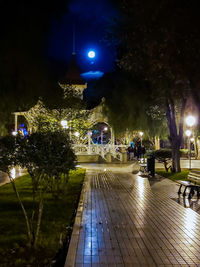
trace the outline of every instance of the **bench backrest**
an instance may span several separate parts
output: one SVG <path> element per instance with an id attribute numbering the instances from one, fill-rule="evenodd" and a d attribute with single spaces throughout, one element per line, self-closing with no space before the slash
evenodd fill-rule
<path id="1" fill-rule="evenodd" d="M 192 171 L 188 174 L 188 178 L 187 176 L 188 180 L 189 180 L 195 183 L 199 183 L 200 185 L 200 171 Z"/>

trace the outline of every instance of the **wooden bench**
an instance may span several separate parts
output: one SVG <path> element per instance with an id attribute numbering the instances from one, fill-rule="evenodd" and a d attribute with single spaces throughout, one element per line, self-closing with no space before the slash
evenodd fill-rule
<path id="1" fill-rule="evenodd" d="M 190 188 L 190 193 L 189 191 L 188 199 L 191 199 L 196 191 L 197 193 L 197 197 L 200 197 L 200 171 L 190 171 L 190 172 L 187 177 L 188 181 L 177 180 L 176 182 L 181 185 L 180 186 L 178 192 L 179 196 L 181 194 L 181 190 L 182 186 L 186 186 L 185 187 L 183 194 L 183 198 L 184 197 L 186 196 L 186 192 L 187 188 Z"/>

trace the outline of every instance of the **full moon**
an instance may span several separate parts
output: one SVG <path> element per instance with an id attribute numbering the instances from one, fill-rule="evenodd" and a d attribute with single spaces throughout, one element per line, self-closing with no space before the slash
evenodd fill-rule
<path id="1" fill-rule="evenodd" d="M 93 51 L 89 51 L 88 54 L 89 59 L 90 58 L 94 58 L 95 56 L 95 52 Z"/>

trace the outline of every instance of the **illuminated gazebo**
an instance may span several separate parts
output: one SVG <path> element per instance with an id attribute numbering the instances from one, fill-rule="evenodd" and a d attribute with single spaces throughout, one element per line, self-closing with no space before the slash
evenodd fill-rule
<path id="1" fill-rule="evenodd" d="M 88 114 L 87 119 L 87 124 L 89 127 L 85 137 L 80 141 L 79 136 L 77 131 L 75 140 L 79 140 L 79 141 L 75 143 L 73 141 L 73 147 L 76 154 L 79 162 L 94 162 L 105 161 L 110 162 L 116 160 L 123 162 L 127 162 L 126 151 L 126 145 L 115 145 L 115 139 L 114 132 L 111 126 L 109 125 L 108 120 L 104 115 L 103 109 L 105 100 L 103 98 L 101 102 L 98 106 L 91 110 L 82 110 Z M 70 89 L 75 96 L 83 100 L 83 91 L 87 88 L 87 84 L 81 76 L 80 70 L 76 61 L 76 56 L 73 52 L 71 61 L 67 71 L 65 75 L 59 82 L 60 87 L 63 89 L 63 98 L 67 97 L 68 91 Z M 99 123 L 104 123 L 109 129 L 110 137 L 109 141 L 105 144 L 95 144 L 92 139 L 92 133 L 91 129 Z M 29 123 L 31 120 L 31 115 L 33 110 L 41 109 L 45 113 L 45 108 L 42 102 L 39 100 L 35 107 L 28 111 L 24 112 L 15 112 L 15 132 L 17 132 L 18 126 L 18 116 L 24 116 Z M 33 127 L 29 124 L 29 132 L 34 131 Z M 70 132 L 70 139 L 71 137 L 71 130 Z M 65 117 L 62 119 L 66 119 Z"/>

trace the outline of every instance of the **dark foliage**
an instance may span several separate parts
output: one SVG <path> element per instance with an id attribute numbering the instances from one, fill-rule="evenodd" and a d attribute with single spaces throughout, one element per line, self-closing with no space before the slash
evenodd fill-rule
<path id="1" fill-rule="evenodd" d="M 166 171 L 168 172 L 169 169 L 171 169 L 172 157 L 172 150 L 170 149 L 159 149 L 161 150 L 157 150 L 153 152 L 154 157 L 158 160 L 158 161 L 163 163 Z"/>

